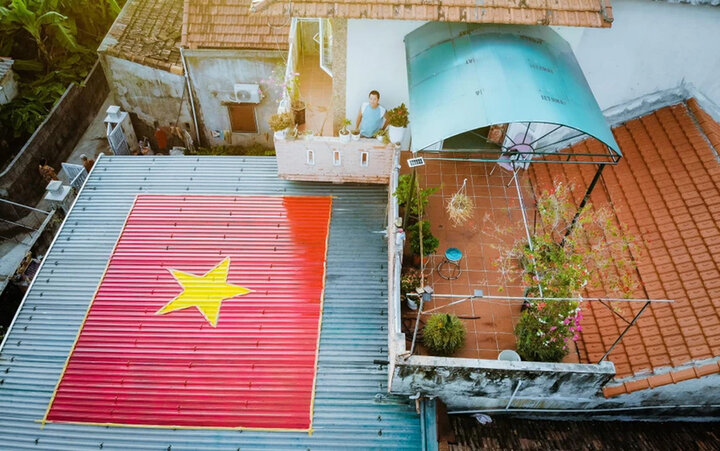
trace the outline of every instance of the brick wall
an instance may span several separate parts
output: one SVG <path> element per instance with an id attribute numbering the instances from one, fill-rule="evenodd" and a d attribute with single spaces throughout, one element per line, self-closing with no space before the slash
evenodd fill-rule
<path id="1" fill-rule="evenodd" d="M 87 127 L 92 121 L 108 95 L 109 88 L 101 66 L 97 62 L 82 85 L 71 84 L 45 120 L 25 144 L 17 156 L 0 175 L 0 196 L 22 204 L 35 205 L 44 195 L 46 183 L 40 176 L 38 170 L 38 160 L 42 157 L 46 158 L 49 164 L 59 172 L 62 162 L 68 158 Z M 0 205 L 0 218 L 6 213 Z"/>

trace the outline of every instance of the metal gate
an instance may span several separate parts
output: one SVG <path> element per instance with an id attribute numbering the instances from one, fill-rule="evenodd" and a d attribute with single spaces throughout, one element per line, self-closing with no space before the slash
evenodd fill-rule
<path id="1" fill-rule="evenodd" d="M 115 155 L 129 155 L 130 153 L 128 144 L 122 128 L 120 124 L 109 124 L 107 128 L 112 128 L 108 134 L 108 139 L 111 149 Z"/>

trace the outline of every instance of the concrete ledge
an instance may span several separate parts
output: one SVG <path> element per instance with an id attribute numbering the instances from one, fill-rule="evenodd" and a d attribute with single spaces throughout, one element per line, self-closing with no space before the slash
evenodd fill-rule
<path id="1" fill-rule="evenodd" d="M 452 409 L 474 409 L 503 408 L 512 403 L 513 407 L 536 408 L 575 408 L 593 404 L 602 394 L 601 389 L 615 374 L 615 367 L 610 361 L 599 364 L 575 364 L 532 362 L 510 362 L 506 361 L 419 356 L 411 356 L 406 360 L 400 357 L 395 358 L 392 379 L 392 392 L 400 394 L 420 394 L 439 397 Z"/>
<path id="2" fill-rule="evenodd" d="M 373 139 L 361 139 L 357 141 L 341 142 L 339 137 L 313 137 L 306 139 L 275 139 L 275 147 L 278 166 L 278 176 L 286 180 L 307 181 L 316 181 L 340 183 L 356 183 L 385 184 L 389 182 L 393 166 L 395 152 L 391 146 L 386 146 Z"/>

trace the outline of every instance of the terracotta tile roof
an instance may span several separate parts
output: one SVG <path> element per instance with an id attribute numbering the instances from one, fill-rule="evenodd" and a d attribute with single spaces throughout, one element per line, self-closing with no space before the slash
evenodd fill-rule
<path id="1" fill-rule="evenodd" d="M 184 0 L 184 11 L 182 33 L 182 46 L 190 48 L 226 48 L 276 50 L 287 50 L 290 25 L 290 19 L 286 17 L 272 17 L 253 15 L 249 15 L 250 0 Z"/>
<path id="2" fill-rule="evenodd" d="M 105 53 L 113 56 L 179 74 L 183 73 L 179 47 L 182 24 L 182 0 L 129 0 L 113 24 L 97 52 Z"/>
<path id="3" fill-rule="evenodd" d="M 259 14 L 274 16 L 313 17 L 331 17 L 365 19 L 385 19 L 515 24 L 532 25 L 556 25 L 590 27 L 610 27 L 612 22 L 612 8 L 609 0 L 492 0 L 479 3 L 474 0 L 454 0 L 429 2 L 425 0 L 345 0 L 340 2 L 327 0 L 297 0 L 292 2 L 276 0 L 254 0 L 252 9 Z"/>
<path id="4" fill-rule="evenodd" d="M 605 388 L 605 396 L 612 396 L 720 372 L 717 361 L 720 356 L 720 162 L 716 147 L 720 142 L 720 126 L 691 101 L 664 108 L 615 128 L 614 133 L 624 155 L 619 164 L 603 171 L 603 183 L 596 186 L 591 199 L 595 205 L 611 203 L 620 222 L 628 227 L 630 233 L 641 239 L 640 251 L 635 257 L 638 264 L 638 275 L 643 287 L 636 295 L 640 298 L 673 299 L 673 304 L 652 304 L 608 357 L 616 366 L 616 377 L 626 383 Z M 589 303 L 585 308 L 581 349 L 588 361 L 597 362 L 625 328 L 626 323 L 610 310 L 597 303 Z M 579 201 L 595 171 L 588 165 L 533 165 L 532 173 L 538 186 L 546 186 L 556 179 L 566 179 L 575 184 Z M 623 309 L 622 316 L 631 319 L 643 305 L 617 304 Z M 584 142 L 574 146 L 580 151 L 596 144 Z M 603 292 L 588 292 L 590 296 L 603 296 Z"/>

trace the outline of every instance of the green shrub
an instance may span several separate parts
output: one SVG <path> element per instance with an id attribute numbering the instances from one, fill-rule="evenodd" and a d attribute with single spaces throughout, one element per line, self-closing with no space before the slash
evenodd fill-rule
<path id="1" fill-rule="evenodd" d="M 439 187 L 426 188 L 420 189 L 419 197 L 420 199 L 420 205 L 419 209 L 416 195 L 417 179 L 415 179 L 415 184 L 411 185 L 411 174 L 404 174 L 399 177 L 398 182 L 398 186 L 394 194 L 398 199 L 399 206 L 407 208 L 406 203 L 411 191 L 412 193 L 412 199 L 410 207 L 410 213 L 418 217 L 422 215 L 429 201 L 429 197 L 437 191 Z"/>
<path id="2" fill-rule="evenodd" d="M 391 109 L 387 111 L 386 116 L 389 125 L 397 127 L 407 127 L 409 123 L 409 113 L 404 103 L 401 103 L 401 105 L 397 107 Z"/>
<path id="3" fill-rule="evenodd" d="M 422 224 L 423 246 L 423 254 L 427 256 L 435 253 L 439 245 L 439 241 L 432 233 L 430 227 L 430 222 L 427 220 L 423 220 L 408 227 L 407 231 L 411 252 L 415 255 L 420 255 L 420 247 L 419 228 Z"/>
<path id="4" fill-rule="evenodd" d="M 446 356 L 452 355 L 464 345 L 466 333 L 466 328 L 462 321 L 455 315 L 441 313 L 432 315 L 428 320 L 423 330 L 423 342 L 428 349 L 433 355 Z"/>
<path id="5" fill-rule="evenodd" d="M 570 340 L 576 341 L 581 328 L 579 324 L 582 317 L 577 308 L 578 303 L 573 301 L 552 301 L 544 302 L 531 300 L 527 309 L 523 311 L 514 332 L 516 337 L 516 348 L 519 355 L 526 361 L 559 362 L 568 354 L 570 346 Z"/>

